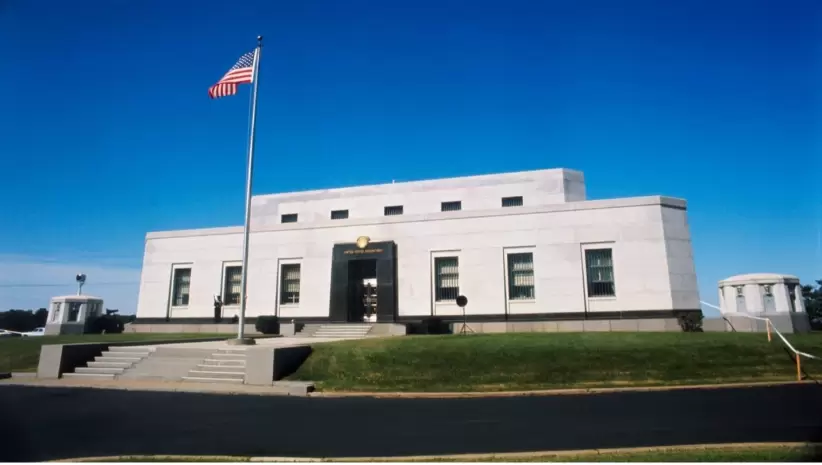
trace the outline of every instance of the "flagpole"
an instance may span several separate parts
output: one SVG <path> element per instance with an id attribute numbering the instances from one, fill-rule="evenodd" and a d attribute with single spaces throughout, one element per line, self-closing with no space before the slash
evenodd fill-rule
<path id="1" fill-rule="evenodd" d="M 253 81 L 250 135 L 248 149 L 247 174 L 245 206 L 245 214 L 241 276 L 240 305 L 238 335 L 234 344 L 243 345 L 251 345 L 255 343 L 254 339 L 246 338 L 244 332 L 247 295 L 248 256 L 249 250 L 251 207 L 255 137 L 258 82 L 259 68 L 262 44 L 262 36 L 257 36 L 258 43 L 255 52 L 254 58 Z"/>

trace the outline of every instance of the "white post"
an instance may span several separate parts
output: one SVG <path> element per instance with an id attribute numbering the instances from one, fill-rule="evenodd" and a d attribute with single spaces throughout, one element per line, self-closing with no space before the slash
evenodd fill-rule
<path id="1" fill-rule="evenodd" d="M 239 343 L 253 343 L 253 340 L 244 341 L 244 333 L 245 317 L 247 294 L 246 295 L 247 283 L 249 242 L 252 188 L 255 132 L 259 66 L 262 44 L 262 36 L 258 36 L 258 43 L 254 57 L 251 124 L 248 152 L 245 212 L 241 277 L 240 307 L 238 323 L 239 325 L 237 339 Z"/>

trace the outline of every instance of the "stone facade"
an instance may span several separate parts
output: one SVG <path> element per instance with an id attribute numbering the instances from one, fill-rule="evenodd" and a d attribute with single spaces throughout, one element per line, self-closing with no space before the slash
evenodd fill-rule
<path id="1" fill-rule="evenodd" d="M 770 273 L 755 273 L 730 277 L 719 282 L 719 296 L 720 308 L 728 327 L 741 332 L 763 332 L 767 330 L 765 321 L 749 318 L 752 316 L 769 319 L 777 330 L 784 333 L 802 333 L 810 331 L 810 322 L 806 312 L 799 278 L 795 276 Z"/>
<path id="2" fill-rule="evenodd" d="M 44 334 L 50 335 L 83 334 L 85 329 L 86 321 L 93 317 L 103 315 L 103 300 L 99 298 L 85 295 L 71 295 L 67 296 L 53 297 L 49 304 L 49 311 L 44 329 Z"/>
<path id="3" fill-rule="evenodd" d="M 283 319 L 322 321 L 329 318 L 332 281 L 332 255 L 335 244 L 352 244 L 361 236 L 375 243 L 392 242 L 396 247 L 395 270 L 390 289 L 395 296 L 395 321 L 419 320 L 432 315 L 461 320 L 462 311 L 452 300 L 436 301 L 437 278 L 434 263 L 438 257 L 457 257 L 459 293 L 468 297 L 467 316 L 475 321 L 599 319 L 670 318 L 673 311 L 699 311 L 700 305 L 684 200 L 658 196 L 586 201 L 583 173 L 564 169 L 549 170 L 259 196 L 253 197 L 246 316 L 277 315 Z M 213 295 L 225 293 L 226 266 L 239 265 L 242 257 L 242 226 L 149 233 L 146 238 L 137 316 L 143 322 L 208 320 L 213 314 Z M 614 296 L 591 297 L 586 257 L 586 249 L 611 249 Z M 508 257 L 513 253 L 531 253 L 533 298 L 513 299 L 510 294 L 511 276 Z M 283 300 L 282 265 L 299 264 L 299 303 Z M 189 269 L 187 298 L 173 298 L 175 269 Z M 223 308 L 223 322 L 237 314 L 238 306 L 228 305 Z M 443 211 L 442 202 L 461 202 L 460 209 Z M 402 206 L 402 214 L 386 216 L 386 207 Z M 502 206 L 510 197 L 521 197 L 521 206 Z M 331 220 L 331 212 L 344 210 L 346 218 Z M 297 215 L 296 222 L 284 222 L 284 215 Z M 634 324 L 624 323 L 619 330 L 634 330 Z"/>

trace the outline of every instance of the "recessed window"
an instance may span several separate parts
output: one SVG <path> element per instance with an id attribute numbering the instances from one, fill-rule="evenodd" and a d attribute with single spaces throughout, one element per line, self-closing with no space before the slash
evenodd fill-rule
<path id="1" fill-rule="evenodd" d="M 442 212 L 453 211 L 460 211 L 461 209 L 461 201 L 450 201 L 448 202 L 442 202 L 441 205 L 441 210 Z"/>
<path id="2" fill-rule="evenodd" d="M 189 303 L 190 281 L 191 275 L 191 268 L 179 268 L 174 270 L 172 289 L 172 306 L 187 306 Z"/>
<path id="3" fill-rule="evenodd" d="M 240 303 L 242 271 L 242 266 L 227 266 L 225 269 L 223 292 L 223 301 L 224 305 L 239 305 Z"/>
<path id="4" fill-rule="evenodd" d="M 765 296 L 773 297 L 772 289 L 772 286 L 770 285 L 763 285 L 763 291 Z"/>
<path id="5" fill-rule="evenodd" d="M 615 296 L 615 290 L 612 255 L 612 249 L 608 248 L 606 249 L 589 249 L 585 251 L 586 266 L 587 270 L 588 297 L 611 297 Z"/>
<path id="6" fill-rule="evenodd" d="M 281 223 L 296 223 L 298 220 L 298 214 L 285 214 L 281 215 Z"/>
<path id="7" fill-rule="evenodd" d="M 283 264 L 281 267 L 281 293 L 280 304 L 298 304 L 300 299 L 300 264 Z"/>
<path id="8" fill-rule="evenodd" d="M 788 286 L 788 295 L 791 308 L 790 309 L 791 313 L 796 312 L 797 289 L 797 284 L 792 284 Z"/>
<path id="9" fill-rule="evenodd" d="M 68 322 L 77 322 L 79 319 L 79 315 L 81 304 L 80 302 L 69 302 L 68 304 L 69 308 L 68 313 Z"/>
<path id="10" fill-rule="evenodd" d="M 52 318 L 51 321 L 53 322 L 58 321 L 60 320 L 61 302 L 55 302 L 53 306 Z"/>
<path id="11" fill-rule="evenodd" d="M 349 211 L 347 210 L 335 210 L 331 212 L 331 216 L 330 216 L 332 220 L 347 219 L 349 216 Z"/>
<path id="12" fill-rule="evenodd" d="M 384 214 L 385 216 L 389 216 L 402 215 L 403 213 L 403 207 L 404 206 L 401 205 L 397 206 L 386 206 L 384 209 Z"/>
<path id="13" fill-rule="evenodd" d="M 506 197 L 502 198 L 501 203 L 501 207 L 515 207 L 523 205 L 523 196 L 517 196 L 515 197 Z"/>
<path id="14" fill-rule="evenodd" d="M 99 315 L 101 308 L 101 304 L 99 303 L 89 303 L 87 304 L 86 315 L 86 319 L 94 317 L 98 315 Z"/>
<path id="15" fill-rule="evenodd" d="M 459 280 L 458 257 L 435 257 L 435 302 L 442 302 L 455 301 L 459 294 Z"/>
<path id="16" fill-rule="evenodd" d="M 531 300 L 535 299 L 534 268 L 533 253 L 530 252 L 526 253 L 512 253 L 508 254 L 508 270 L 509 300 Z"/>

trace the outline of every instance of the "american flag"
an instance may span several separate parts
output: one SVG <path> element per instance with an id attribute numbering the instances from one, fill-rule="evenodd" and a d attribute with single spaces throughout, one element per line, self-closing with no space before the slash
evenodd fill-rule
<path id="1" fill-rule="evenodd" d="M 255 52 L 250 52 L 243 55 L 233 67 L 214 85 L 209 88 L 209 95 L 212 99 L 236 94 L 238 84 L 249 83 L 253 82 L 253 76 L 254 58 Z"/>

